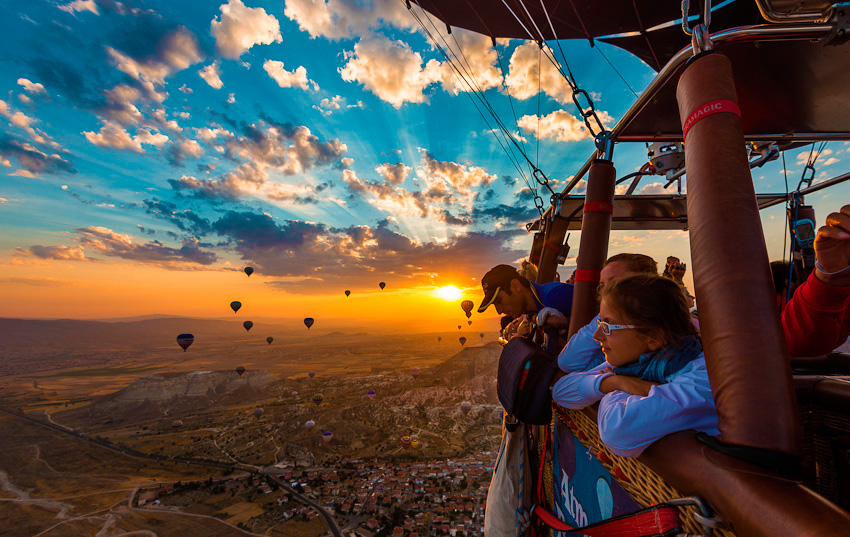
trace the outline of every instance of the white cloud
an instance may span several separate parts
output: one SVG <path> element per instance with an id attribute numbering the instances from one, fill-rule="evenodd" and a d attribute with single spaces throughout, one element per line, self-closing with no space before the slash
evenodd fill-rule
<path id="1" fill-rule="evenodd" d="M 208 141 L 214 140 L 218 137 L 233 137 L 232 133 L 220 127 L 216 127 L 214 128 L 196 128 L 195 131 L 197 136 L 202 139 Z"/>
<path id="2" fill-rule="evenodd" d="M 203 80 L 210 86 L 215 89 L 222 89 L 223 84 L 220 78 L 221 72 L 217 62 L 213 62 L 213 63 L 199 70 L 198 73 Z"/>
<path id="3" fill-rule="evenodd" d="M 502 85 L 502 77 L 498 65 L 498 56 L 490 38 L 486 36 L 461 29 L 453 29 L 454 39 L 447 40 L 451 45 L 457 58 L 456 62 L 462 66 L 461 71 L 469 71 L 473 75 L 464 77 L 472 83 L 472 88 L 460 81 L 449 63 L 442 64 L 440 81 L 445 89 L 455 95 L 461 92 L 474 91 L 478 90 L 482 91 Z M 460 51 L 456 50 L 455 39 L 460 46 Z"/>
<path id="4" fill-rule="evenodd" d="M 191 95 L 193 92 L 194 91 L 185 84 L 183 84 L 179 89 L 179 91 L 183 92 L 184 94 Z"/>
<path id="5" fill-rule="evenodd" d="M 821 163 L 822 166 L 828 166 L 836 163 L 840 160 L 834 157 L 832 157 Z"/>
<path id="6" fill-rule="evenodd" d="M 235 97 L 235 93 L 231 93 L 228 95 L 227 102 L 229 104 L 234 104 L 236 101 Z"/>
<path id="7" fill-rule="evenodd" d="M 355 45 L 354 51 L 345 51 L 346 65 L 339 70 L 343 80 L 350 82 L 358 82 L 381 99 L 398 108 L 406 102 L 421 103 L 427 100 L 423 92 L 427 86 L 442 79 L 441 66 L 439 62 L 432 59 L 423 67 L 422 57 L 402 41 L 392 41 L 384 37 L 374 36 L 362 40 Z"/>
<path id="8" fill-rule="evenodd" d="M 571 90 L 561 74 L 552 63 L 544 58 L 539 57 L 540 51 L 537 45 L 533 42 L 526 42 L 515 49 L 509 64 L 509 72 L 505 79 L 505 83 L 512 97 L 522 100 L 527 99 L 535 95 L 541 90 L 559 103 L 564 104 L 572 101 Z"/>
<path id="9" fill-rule="evenodd" d="M 98 132 L 82 132 L 89 142 L 99 147 L 109 148 L 123 150 L 128 150 L 139 153 L 144 153 L 140 140 L 134 139 L 121 125 L 107 120 Z"/>
<path id="10" fill-rule="evenodd" d="M 323 37 L 330 39 L 337 39 L 366 35 L 370 29 L 388 25 L 401 29 L 412 30 L 419 27 L 403 3 L 397 0 L 373 0 L 369 2 L 359 3 L 341 0 L 287 0 L 284 15 L 298 23 L 300 29 L 309 33 L 312 38 Z M 421 9 L 413 3 L 413 9 L 423 16 Z"/>
<path id="11" fill-rule="evenodd" d="M 306 67 L 300 66 L 293 72 L 285 71 L 283 62 L 274 60 L 266 60 L 263 65 L 264 69 L 275 82 L 282 88 L 298 87 L 302 89 L 307 90 L 311 88 L 315 91 L 319 89 L 317 84 L 313 81 L 308 79 Z"/>
<path id="12" fill-rule="evenodd" d="M 211 23 L 211 33 L 215 39 L 217 51 L 226 58 L 237 59 L 256 44 L 269 44 L 282 41 L 278 19 L 269 14 L 262 8 L 247 8 L 241 0 L 230 0 L 227 4 L 221 5 L 221 20 L 214 18 Z"/>
<path id="13" fill-rule="evenodd" d="M 25 169 L 20 169 L 9 175 L 15 176 L 19 176 L 24 177 L 33 178 L 37 177 L 37 174 Z"/>
<path id="14" fill-rule="evenodd" d="M 89 11 L 99 16 L 99 11 L 96 2 L 93 0 L 75 0 L 67 4 L 58 6 L 60 10 L 73 14 L 76 12 Z"/>
<path id="15" fill-rule="evenodd" d="M 47 93 L 43 85 L 39 83 L 35 83 L 25 78 L 20 78 L 17 80 L 17 84 L 23 87 L 26 92 L 33 93 Z"/>
<path id="16" fill-rule="evenodd" d="M 385 178 L 388 183 L 395 186 L 400 185 L 407 177 L 412 169 L 402 163 L 393 164 L 385 163 L 375 168 L 375 171 Z"/>
<path id="17" fill-rule="evenodd" d="M 539 118 L 535 115 L 524 115 L 518 121 L 518 126 L 527 134 L 536 134 L 539 139 L 553 139 L 560 142 L 567 142 L 576 141 L 591 137 L 583 121 L 569 114 L 563 110 L 558 110 Z M 604 126 L 608 127 L 613 123 L 613 119 L 606 111 L 598 111 L 597 115 Z"/>
<path id="18" fill-rule="evenodd" d="M 665 182 L 654 182 L 645 185 L 641 188 L 640 193 L 643 194 L 666 194 L 670 192 L 669 190 L 664 188 Z"/>
<path id="19" fill-rule="evenodd" d="M 134 139 L 141 144 L 148 144 L 160 147 L 170 140 L 167 135 L 158 132 L 154 132 L 148 129 L 140 129 Z"/>

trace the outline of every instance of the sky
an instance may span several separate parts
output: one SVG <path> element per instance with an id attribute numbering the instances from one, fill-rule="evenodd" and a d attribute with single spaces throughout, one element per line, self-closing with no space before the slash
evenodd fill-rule
<path id="1" fill-rule="evenodd" d="M 440 299 L 435 290 L 457 286 L 463 299 L 481 300 L 480 277 L 496 263 L 517 263 L 528 255 L 531 239 L 524 226 L 537 216 L 525 168 L 515 166 L 476 107 L 475 99 L 401 0 L 341 1 L 118 2 L 113 0 L 6 1 L 0 65 L 0 316 L 33 318 L 106 318 L 160 313 L 204 317 L 227 316 L 231 300 L 239 300 L 250 315 L 287 318 L 313 317 L 383 319 L 407 316 L 436 329 L 462 315 L 458 298 Z M 557 191 L 588 158 L 594 146 L 572 103 L 569 88 L 533 42 L 491 39 L 455 28 L 449 37 L 437 21 L 428 29 L 459 49 L 484 97 Z M 566 40 L 562 47 L 579 84 L 593 97 L 601 118 L 610 128 L 652 79 L 653 71 L 632 55 L 609 45 Z M 689 262 L 687 233 L 676 231 L 612 232 L 609 253 L 632 251 L 649 254 L 662 264 L 668 254 Z M 787 152 L 785 170 L 779 160 L 753 172 L 757 192 L 785 192 L 785 172 L 795 188 L 812 147 Z M 846 171 L 848 144 L 828 144 L 816 163 L 817 181 Z M 770 259 L 782 258 L 784 207 L 762 211 Z M 843 186 L 808 197 L 820 221 L 849 197 Z M 645 162 L 645 149 L 639 144 L 615 150 L 619 176 L 636 170 Z M 570 234 L 571 256 L 559 271 L 565 279 L 575 266 L 579 233 Z M 643 180 L 642 193 L 663 192 L 660 176 Z M 241 270 L 248 264 L 257 270 L 249 279 Z"/>

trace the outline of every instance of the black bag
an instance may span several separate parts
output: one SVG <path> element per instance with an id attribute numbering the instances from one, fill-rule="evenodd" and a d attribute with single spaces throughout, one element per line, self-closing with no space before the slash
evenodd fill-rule
<path id="1" fill-rule="evenodd" d="M 513 337 L 503 348 L 499 361 L 497 383 L 498 398 L 507 413 L 523 423 L 534 425 L 544 425 L 550 423 L 552 416 L 551 404 L 552 400 L 551 387 L 554 376 L 558 368 L 556 359 L 534 343 L 523 337 Z"/>

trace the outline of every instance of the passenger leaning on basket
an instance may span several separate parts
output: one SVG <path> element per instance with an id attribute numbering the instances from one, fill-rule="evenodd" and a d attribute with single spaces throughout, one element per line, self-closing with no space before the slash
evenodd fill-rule
<path id="1" fill-rule="evenodd" d="M 568 373 L 576 371 L 586 371 L 603 363 L 605 359 L 600 346 L 593 336 L 597 327 L 596 323 L 600 316 L 597 316 L 588 324 L 575 333 L 558 357 L 558 364 L 561 370 Z M 648 274 L 657 275 L 657 263 L 650 257 L 642 254 L 630 253 L 622 253 L 610 257 L 604 264 L 600 274 L 600 285 L 604 286 L 617 279 L 634 274 Z"/>
<path id="2" fill-rule="evenodd" d="M 717 436 L 718 420 L 712 396 L 700 339 L 690 317 L 681 287 L 673 281 L 660 276 L 647 274 L 629 276 L 612 282 L 601 290 L 600 316 L 594 336 L 605 357 L 605 363 L 589 371 L 570 373 L 556 382 L 553 388 L 553 399 L 565 408 L 580 409 L 599 402 L 598 421 L 601 440 L 615 453 L 622 456 L 636 456 L 656 440 L 673 432 L 693 429 Z"/>

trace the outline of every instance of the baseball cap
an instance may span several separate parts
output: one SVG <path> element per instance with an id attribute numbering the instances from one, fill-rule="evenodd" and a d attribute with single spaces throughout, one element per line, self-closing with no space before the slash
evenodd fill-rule
<path id="1" fill-rule="evenodd" d="M 521 278 L 517 269 L 509 265 L 502 264 L 494 267 L 484 275 L 481 281 L 484 294 L 484 298 L 477 311 L 480 313 L 484 312 L 495 300 L 498 294 L 501 289 L 508 289 L 512 280 Z"/>

